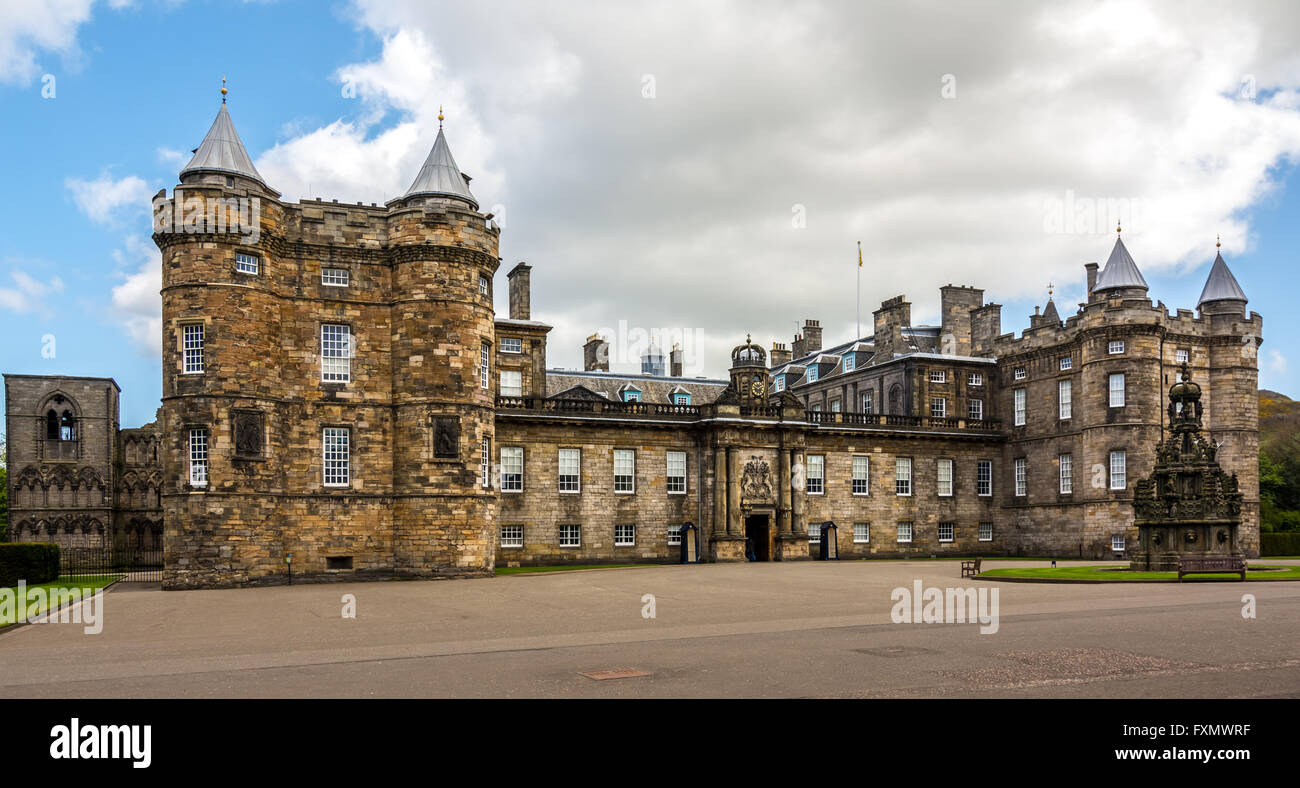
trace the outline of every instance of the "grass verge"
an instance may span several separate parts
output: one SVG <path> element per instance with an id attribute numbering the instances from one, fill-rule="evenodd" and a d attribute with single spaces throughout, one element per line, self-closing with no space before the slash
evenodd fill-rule
<path id="1" fill-rule="evenodd" d="M 1099 582 L 1178 581 L 1178 572 L 1151 572 L 1118 570 L 1113 566 L 1088 566 L 1045 568 L 1019 568 L 997 569 L 982 572 L 980 577 L 993 578 Z M 1284 566 L 1249 565 L 1247 573 L 1247 581 L 1300 580 L 1300 567 Z M 1183 579 L 1235 582 L 1240 582 L 1239 576 L 1231 574 L 1188 574 Z"/>
<path id="2" fill-rule="evenodd" d="M 511 567 L 496 567 L 496 575 L 508 575 L 587 570 L 654 566 L 654 564 L 602 564 L 598 565 L 558 565 Z"/>
<path id="3" fill-rule="evenodd" d="M 34 590 L 67 589 L 72 590 L 71 600 L 70 604 L 74 604 L 81 599 L 82 590 L 88 588 L 94 590 L 104 588 L 120 579 L 121 574 L 109 575 L 75 575 L 61 577 L 57 580 L 49 583 L 27 586 L 28 594 Z M 5 610 L 0 613 L 0 629 L 12 625 L 19 614 L 19 609 L 13 611 Z M 30 600 L 39 604 L 34 605 L 35 610 L 27 609 L 25 614 L 38 615 L 46 610 L 49 594 L 42 594 L 42 600 Z M 12 593 L 16 590 L 11 587 L 7 589 L 0 589 L 0 594 L 7 590 Z"/>

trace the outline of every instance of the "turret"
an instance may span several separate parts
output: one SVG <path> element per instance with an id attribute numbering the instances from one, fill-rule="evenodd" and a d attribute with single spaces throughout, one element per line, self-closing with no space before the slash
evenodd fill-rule
<path id="1" fill-rule="evenodd" d="M 753 344 L 748 334 L 745 343 L 734 348 L 731 355 L 732 361 L 730 370 L 731 388 L 739 398 L 740 403 L 746 405 L 766 405 L 770 377 L 767 365 L 767 354 L 761 346 Z"/>
<path id="2" fill-rule="evenodd" d="M 499 267 L 499 228 L 483 215 L 452 155 L 439 112 L 439 129 L 432 147 L 412 185 L 402 197 L 388 202 L 388 257 L 392 280 L 391 351 L 393 418 L 397 425 L 421 425 L 393 430 L 393 548 L 395 568 L 402 574 L 427 575 L 493 571 L 497 488 L 489 469 L 504 461 L 494 433 L 494 407 L 500 372 L 496 363 L 495 316 L 490 285 Z M 517 267 L 513 300 L 516 310 L 523 308 Z M 436 512 L 429 509 L 430 495 L 442 500 Z"/>
<path id="3" fill-rule="evenodd" d="M 1220 243 L 1216 241 L 1216 257 L 1213 263 L 1197 305 L 1202 315 L 1231 314 L 1240 317 L 1244 316 L 1247 302 L 1247 297 L 1218 251 Z"/>
<path id="4" fill-rule="evenodd" d="M 1133 299 L 1146 299 L 1149 287 L 1118 234 L 1121 229 L 1117 227 L 1117 239 L 1105 267 L 1098 276 L 1089 297 L 1090 301 L 1114 298 Z"/>

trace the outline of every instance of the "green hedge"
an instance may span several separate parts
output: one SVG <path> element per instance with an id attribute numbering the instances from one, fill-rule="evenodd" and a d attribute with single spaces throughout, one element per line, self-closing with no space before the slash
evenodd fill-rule
<path id="1" fill-rule="evenodd" d="M 1260 556 L 1289 556 L 1300 555 L 1300 532 L 1264 532 L 1260 534 L 1261 540 Z"/>
<path id="2" fill-rule="evenodd" d="M 59 546 L 49 543 L 0 543 L 0 587 L 16 586 L 19 580 L 25 580 L 28 585 L 50 582 L 58 578 L 60 565 Z"/>

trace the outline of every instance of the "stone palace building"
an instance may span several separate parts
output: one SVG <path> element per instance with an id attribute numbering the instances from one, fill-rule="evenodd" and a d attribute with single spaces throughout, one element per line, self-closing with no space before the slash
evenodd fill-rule
<path id="1" fill-rule="evenodd" d="M 1001 332 L 1001 308 L 972 287 L 943 286 L 940 326 L 913 325 L 905 296 L 889 299 L 875 312 L 873 334 L 824 348 L 819 322 L 810 319 L 791 345 L 742 343 L 733 350 L 727 380 L 685 378 L 679 349 L 650 355 L 641 375 L 610 372 L 604 338 L 588 339 L 583 372 L 546 368 L 547 325 L 530 316 L 530 266 L 520 262 L 507 272 L 509 315 L 493 312 L 500 228 L 474 198 L 441 130 L 408 191 L 383 205 L 314 200 L 287 202 L 257 174 L 223 102 L 217 117 L 173 191 L 155 197 L 155 241 L 162 252 L 163 401 L 157 425 L 167 588 L 282 582 L 289 571 L 310 578 L 477 576 L 502 565 L 677 561 L 684 538 L 704 561 L 807 560 L 832 538 L 841 558 L 876 556 L 1009 555 L 1122 558 L 1133 539 L 1133 483 L 1150 472 L 1164 425 L 1163 392 L 1184 362 L 1204 393 L 1205 428 L 1244 495 L 1241 541 L 1247 555 L 1258 549 L 1257 352 L 1263 325 L 1221 257 L 1216 257 L 1195 312 L 1153 304 L 1138 266 L 1118 237 L 1105 267 L 1087 264 L 1088 299 L 1064 320 L 1051 298 L 1020 336 Z M 52 385 L 10 403 L 11 491 L 42 489 L 66 472 L 39 451 L 14 463 L 21 435 L 49 447 L 46 397 L 57 389 L 76 401 L 72 418 L 90 418 L 91 397 Z M 111 453 L 116 410 L 95 439 Z M 116 518 L 108 502 L 90 496 L 100 524 Z M 31 505 L 50 506 L 49 495 L 24 493 Z"/>

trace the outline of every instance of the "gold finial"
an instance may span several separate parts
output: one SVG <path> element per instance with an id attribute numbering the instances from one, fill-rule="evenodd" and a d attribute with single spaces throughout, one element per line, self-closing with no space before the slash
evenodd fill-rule
<path id="1" fill-rule="evenodd" d="M 226 87 L 226 78 L 223 74 L 222 81 L 222 86 L 220 92 L 222 96 L 222 103 L 225 104 L 228 91 Z"/>
<path id="2" fill-rule="evenodd" d="M 439 108 L 438 118 L 440 125 L 440 129 L 442 128 L 442 124 L 444 120 L 443 108 L 441 104 Z"/>
<path id="3" fill-rule="evenodd" d="M 1049 282 L 1048 288 L 1049 297 L 1050 301 L 1054 293 L 1054 284 Z"/>
<path id="4" fill-rule="evenodd" d="M 1117 220 L 1117 235 L 1122 233 L 1122 226 L 1120 220 Z"/>
<path id="5" fill-rule="evenodd" d="M 1216 233 L 1216 249 L 1221 247 L 1221 242 L 1220 235 Z"/>
<path id="6" fill-rule="evenodd" d="M 746 344 L 752 344 L 751 338 L 751 334 L 747 331 Z"/>

